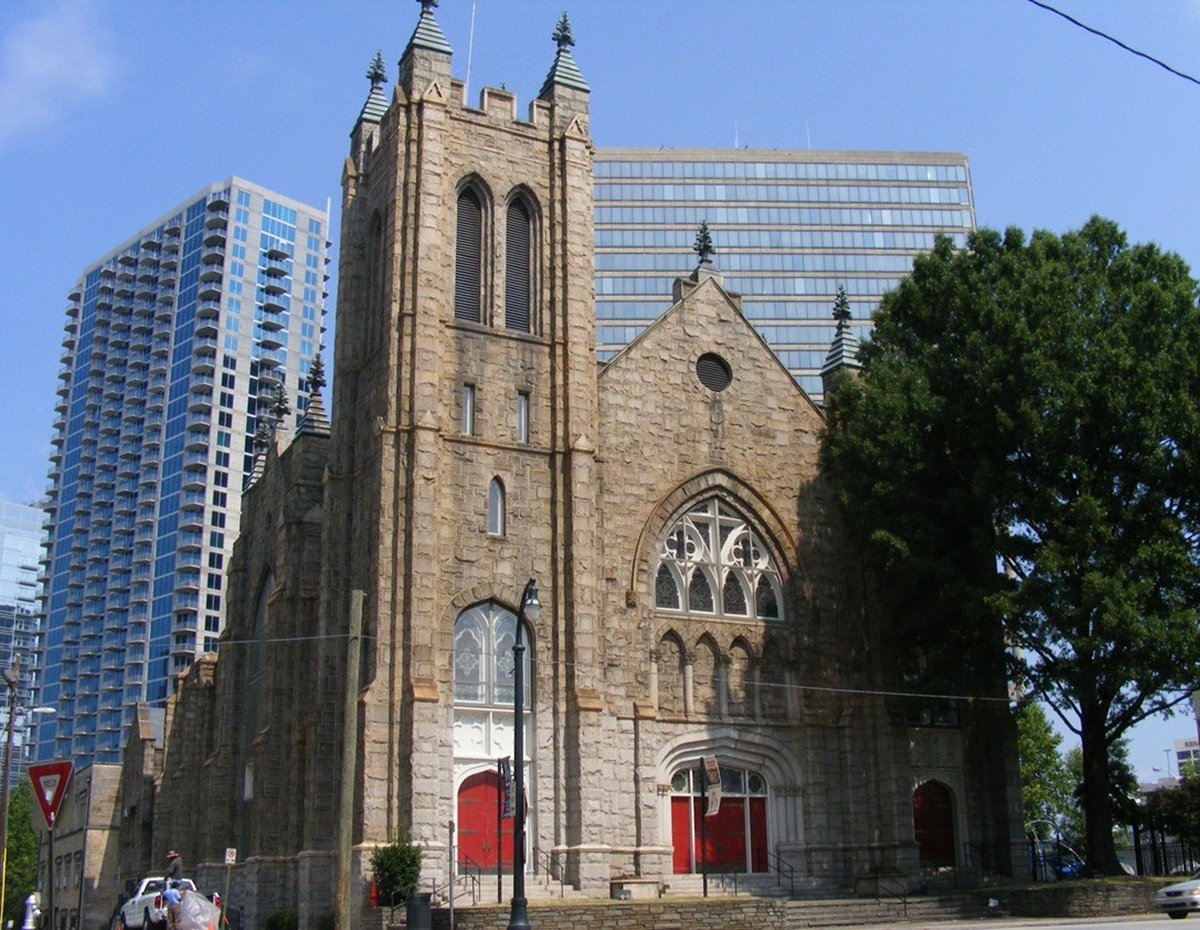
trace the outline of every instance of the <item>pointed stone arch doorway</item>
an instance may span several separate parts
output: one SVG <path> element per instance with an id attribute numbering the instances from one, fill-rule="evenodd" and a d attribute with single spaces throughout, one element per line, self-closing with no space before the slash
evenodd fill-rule
<path id="1" fill-rule="evenodd" d="M 913 822 L 915 837 L 918 846 L 920 866 L 925 869 L 953 868 L 956 864 L 956 840 L 953 796 L 949 788 L 940 782 L 931 780 L 920 784 L 913 793 Z"/>

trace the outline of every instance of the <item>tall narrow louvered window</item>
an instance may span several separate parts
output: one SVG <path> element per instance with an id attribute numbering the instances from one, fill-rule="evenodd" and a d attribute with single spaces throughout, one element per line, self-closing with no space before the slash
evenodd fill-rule
<path id="1" fill-rule="evenodd" d="M 454 309 L 456 319 L 480 323 L 481 280 L 482 208 L 478 194 L 468 187 L 459 196 L 457 204 L 457 219 L 455 297 Z"/>
<path id="2" fill-rule="evenodd" d="M 531 226 L 529 210 L 521 200 L 515 200 L 509 205 L 507 213 L 506 240 L 505 319 L 507 329 L 530 332 L 530 304 Z"/>

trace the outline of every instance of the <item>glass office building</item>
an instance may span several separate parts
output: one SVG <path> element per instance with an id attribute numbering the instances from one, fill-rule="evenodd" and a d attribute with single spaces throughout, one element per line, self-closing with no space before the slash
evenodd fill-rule
<path id="1" fill-rule="evenodd" d="M 14 717 L 14 734 L 9 783 L 16 784 L 23 779 L 29 757 L 33 699 L 38 673 L 36 666 L 39 598 L 39 571 L 43 548 L 43 510 L 36 506 L 0 501 L 0 667 L 11 668 L 14 658 L 19 662 L 16 691 L 17 712 Z M 0 731 L 7 731 L 10 693 L 0 687 Z"/>
<path id="2" fill-rule="evenodd" d="M 670 306 L 673 278 L 690 272 L 698 261 L 692 249 L 700 222 L 708 222 L 717 251 L 713 261 L 729 289 L 743 295 L 743 310 L 809 395 L 821 399 L 820 371 L 835 333 L 831 310 L 839 285 L 847 291 L 860 339 L 869 331 L 871 317 L 880 300 L 911 268 L 913 256 L 932 247 L 936 234 L 946 234 L 960 247 L 975 224 L 967 157 L 948 153 L 799 151 L 732 149 L 597 149 L 594 162 L 595 276 L 598 357 L 609 359 Z"/>
<path id="3" fill-rule="evenodd" d="M 281 429 L 293 428 L 307 401 L 307 374 L 322 337 L 329 228 L 327 213 L 234 177 L 215 183 L 170 211 L 84 270 L 68 301 L 53 442 L 45 557 L 45 625 L 40 702 L 58 711 L 38 728 L 38 758 L 69 757 L 78 763 L 118 761 L 139 701 L 161 706 L 171 690 L 172 679 L 202 653 L 215 650 L 222 625 L 223 571 L 239 529 L 241 488 L 253 469 L 259 416 L 270 416 L 281 386 L 291 409 Z"/>

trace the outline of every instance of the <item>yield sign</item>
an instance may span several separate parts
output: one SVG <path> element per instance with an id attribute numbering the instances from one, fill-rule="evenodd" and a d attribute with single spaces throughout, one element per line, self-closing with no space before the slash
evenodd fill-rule
<path id="1" fill-rule="evenodd" d="M 71 760 L 56 760 L 50 762 L 30 764 L 27 770 L 33 786 L 35 796 L 48 826 L 52 829 L 66 792 L 73 768 Z"/>

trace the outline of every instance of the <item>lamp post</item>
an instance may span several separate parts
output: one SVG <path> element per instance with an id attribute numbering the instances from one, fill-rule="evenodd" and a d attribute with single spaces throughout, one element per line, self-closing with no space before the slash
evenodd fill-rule
<path id="1" fill-rule="evenodd" d="M 17 700 L 17 686 L 19 678 L 20 658 L 19 654 L 14 654 L 10 668 L 3 671 L 3 680 L 9 691 L 8 712 L 5 747 L 3 759 L 3 784 L 0 790 L 0 840 L 3 844 L 3 851 L 0 855 L 0 918 L 2 918 L 5 900 L 7 877 L 7 837 L 10 790 L 11 760 L 14 738 L 15 717 Z"/>
<path id="2" fill-rule="evenodd" d="M 530 924 L 528 917 L 524 878 L 525 856 L 525 823 L 526 811 L 524 783 L 524 679 L 523 659 L 525 650 L 523 639 L 523 626 L 526 619 L 536 623 L 540 615 L 541 606 L 538 599 L 536 581 L 531 576 L 524 589 L 517 615 L 516 634 L 513 648 L 514 666 L 514 788 L 513 893 L 508 930 L 529 930 Z"/>

